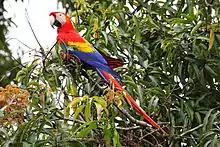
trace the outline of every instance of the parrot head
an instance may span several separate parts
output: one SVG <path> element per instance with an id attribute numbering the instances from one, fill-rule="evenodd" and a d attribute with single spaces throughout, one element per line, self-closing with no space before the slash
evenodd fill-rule
<path id="1" fill-rule="evenodd" d="M 59 29 L 63 27 L 64 26 L 72 26 L 71 20 L 70 19 L 65 13 L 61 12 L 52 12 L 49 14 L 49 18 L 50 24 L 54 29 L 54 25 L 55 26 Z"/>

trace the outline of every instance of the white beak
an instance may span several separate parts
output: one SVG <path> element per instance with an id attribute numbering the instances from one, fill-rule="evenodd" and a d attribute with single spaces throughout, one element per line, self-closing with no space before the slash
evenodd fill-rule
<path id="1" fill-rule="evenodd" d="M 49 16 L 49 21 L 51 26 L 53 26 L 53 25 L 55 21 L 55 20 L 54 16 Z"/>

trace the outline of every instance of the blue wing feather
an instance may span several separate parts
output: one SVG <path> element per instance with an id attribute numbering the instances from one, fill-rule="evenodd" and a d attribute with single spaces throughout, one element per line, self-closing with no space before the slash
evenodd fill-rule
<path id="1" fill-rule="evenodd" d="M 113 71 L 108 65 L 107 62 L 101 54 L 100 54 L 95 48 L 93 52 L 84 52 L 77 50 L 71 51 L 73 50 L 67 50 L 68 54 L 70 54 L 76 56 L 81 60 L 95 68 L 99 73 L 99 70 L 103 70 L 109 73 L 113 76 L 118 79 L 120 79 L 120 76 Z M 103 79 L 107 82 L 109 82 L 105 80 L 107 79 Z"/>

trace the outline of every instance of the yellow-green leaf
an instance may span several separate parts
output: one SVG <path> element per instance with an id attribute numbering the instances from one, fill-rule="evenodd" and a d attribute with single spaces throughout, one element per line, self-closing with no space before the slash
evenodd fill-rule
<path id="1" fill-rule="evenodd" d="M 118 28 L 113 25 L 112 26 L 112 27 L 115 33 L 117 38 L 119 37 Z"/>
<path id="2" fill-rule="evenodd" d="M 94 22 L 94 26 L 92 31 L 93 33 L 97 31 L 98 29 L 98 19 L 95 19 Z"/>
<path id="3" fill-rule="evenodd" d="M 210 38 L 208 51 L 210 51 L 213 46 L 214 40 L 214 30 L 212 30 L 214 29 L 210 30 Z"/>
<path id="4" fill-rule="evenodd" d="M 75 97 L 71 103 L 70 102 L 69 106 L 73 106 L 71 107 L 75 110 L 77 104 L 81 101 L 81 97 Z"/>
<path id="5" fill-rule="evenodd" d="M 97 96 L 94 96 L 93 98 L 96 102 L 102 106 L 102 107 L 106 112 L 108 115 L 107 103 L 104 99 Z"/>
<path id="6" fill-rule="evenodd" d="M 74 114 L 73 120 L 74 119 L 75 120 L 78 116 L 79 113 L 84 109 L 85 105 L 83 105 L 78 108 L 76 110 Z"/>
<path id="7" fill-rule="evenodd" d="M 31 86 L 31 85 L 39 87 L 41 85 L 39 83 L 34 81 L 31 81 L 27 83 L 27 86 Z"/>
<path id="8" fill-rule="evenodd" d="M 101 112 L 103 109 L 101 105 L 102 104 L 100 104 L 96 102 L 95 103 L 97 114 L 97 119 L 100 120 L 101 118 Z"/>

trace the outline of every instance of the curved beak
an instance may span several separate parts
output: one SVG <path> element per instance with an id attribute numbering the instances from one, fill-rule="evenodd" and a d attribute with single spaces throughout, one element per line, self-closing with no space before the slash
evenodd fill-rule
<path id="1" fill-rule="evenodd" d="M 50 24 L 52 27 L 53 29 L 55 25 L 57 27 L 59 28 L 63 25 L 58 21 L 54 15 L 50 15 L 49 18 Z"/>
<path id="2" fill-rule="evenodd" d="M 50 26 L 51 24 L 52 28 L 54 28 L 55 18 L 53 15 L 50 15 L 49 18 Z"/>

